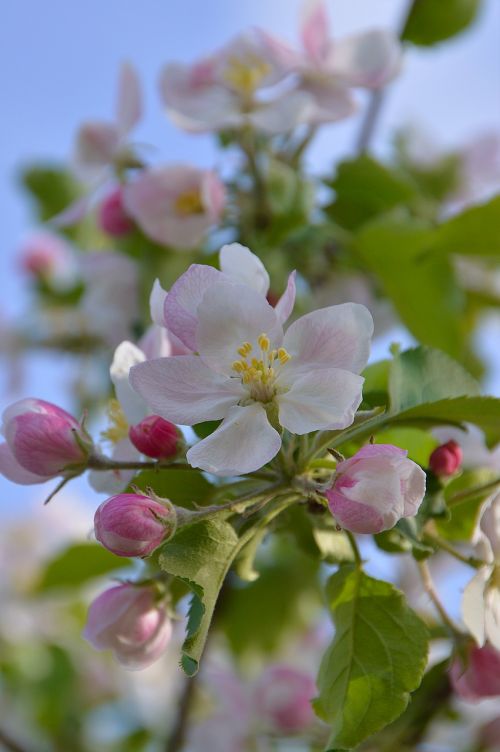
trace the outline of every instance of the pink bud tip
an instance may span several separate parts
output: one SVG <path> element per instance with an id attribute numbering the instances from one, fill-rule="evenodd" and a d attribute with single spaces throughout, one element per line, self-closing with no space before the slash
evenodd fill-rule
<path id="1" fill-rule="evenodd" d="M 429 460 L 429 467 L 437 476 L 446 476 L 451 475 L 458 471 L 461 465 L 463 458 L 463 453 L 461 448 L 453 439 L 446 443 L 437 447 L 431 454 Z"/>
<path id="2" fill-rule="evenodd" d="M 180 436 L 178 429 L 175 425 L 160 417 L 154 415 L 145 418 L 139 423 L 129 428 L 129 437 L 131 442 L 140 452 L 148 457 L 155 459 L 167 459 L 175 456 L 178 452 Z"/>
<path id="3" fill-rule="evenodd" d="M 89 609 L 87 621 L 83 635 L 97 650 L 111 649 L 120 663 L 128 669 L 136 670 L 144 668 L 156 661 L 163 653 L 171 637 L 172 625 L 163 604 L 158 602 L 157 591 L 151 586 L 137 586 L 130 583 L 125 583 L 107 590 L 94 600 Z"/>
<path id="4" fill-rule="evenodd" d="M 500 652 L 487 643 L 484 647 L 470 646 L 465 663 L 460 656 L 454 659 L 450 671 L 450 678 L 454 691 L 464 700 L 475 702 L 487 697 L 500 696 Z"/>
<path id="5" fill-rule="evenodd" d="M 96 511 L 94 519 L 95 534 L 97 539 L 109 550 L 119 556 L 147 556 L 153 551 L 168 537 L 172 534 L 175 528 L 174 511 L 149 497 L 135 494 L 119 494 L 104 501 Z"/>
<path id="6" fill-rule="evenodd" d="M 99 223 L 102 230 L 109 235 L 113 237 L 120 237 L 129 234 L 134 226 L 132 221 L 125 210 L 123 202 L 122 189 L 118 187 L 104 199 L 99 208 Z"/>

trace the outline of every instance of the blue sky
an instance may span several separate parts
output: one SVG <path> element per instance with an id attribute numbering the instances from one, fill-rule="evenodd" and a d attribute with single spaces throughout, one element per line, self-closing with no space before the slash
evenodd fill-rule
<path id="1" fill-rule="evenodd" d="M 157 93 L 157 76 L 162 63 L 176 59 L 187 61 L 210 51 L 247 26 L 261 25 L 291 41 L 296 41 L 300 0 L 185 0 L 181 3 L 170 0 L 72 0 L 18 0 L 3 5 L 0 32 L 0 89 L 2 93 L 2 116 L 0 120 L 0 204 L 3 210 L 0 231 L 0 278 L 3 282 L 0 315 L 20 316 L 29 303 L 29 295 L 16 267 L 15 254 L 20 238 L 31 225 L 30 207 L 15 183 L 19 166 L 35 159 L 64 159 L 70 152 L 75 129 L 84 118 L 111 116 L 116 77 L 120 61 L 129 58 L 138 68 L 146 90 L 146 115 L 137 132 L 137 141 L 154 144 L 162 160 L 189 160 L 210 167 L 220 159 L 209 137 L 187 135 L 175 129 L 164 117 Z M 402 76 L 391 86 L 374 146 L 383 153 L 393 128 L 416 121 L 429 129 L 444 146 L 463 142 L 484 130 L 500 129 L 500 66 L 498 40 L 500 25 L 500 2 L 487 0 L 480 21 L 465 35 L 431 50 L 409 50 Z M 406 0 L 330 0 L 328 4 L 335 36 L 374 26 L 396 26 Z M 69 404 L 68 395 L 61 397 L 68 371 L 66 359 L 38 356 L 29 360 L 26 381 L 17 397 L 35 395 Z M 357 117 L 324 129 L 310 153 L 311 167 L 332 163 L 351 149 L 359 123 Z M 0 507 L 8 508 L 12 499 L 21 501 L 41 495 L 31 489 L 18 489 L 0 478 Z M 0 407 L 14 398 L 1 392 Z"/>

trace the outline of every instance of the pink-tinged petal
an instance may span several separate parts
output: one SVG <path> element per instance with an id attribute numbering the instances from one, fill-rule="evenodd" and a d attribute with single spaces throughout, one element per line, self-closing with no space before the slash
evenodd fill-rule
<path id="1" fill-rule="evenodd" d="M 404 499 L 404 508 L 403 517 L 411 517 L 416 515 L 424 497 L 426 488 L 426 475 L 422 468 L 415 463 L 405 460 L 403 467 L 406 468 L 406 473 L 402 468 L 401 476 L 402 488 Z"/>
<path id="2" fill-rule="evenodd" d="M 272 459 L 280 449 L 281 439 L 277 431 L 270 424 L 264 409 L 258 402 L 245 407 L 235 406 L 231 408 L 223 422 L 211 435 L 199 442 L 188 451 L 187 460 L 193 466 L 219 476 L 230 476 L 250 473 L 259 469 Z"/>
<path id="3" fill-rule="evenodd" d="M 461 608 L 462 618 L 465 625 L 470 633 L 474 638 L 479 646 L 483 646 L 485 642 L 485 592 L 486 584 L 491 574 L 491 569 L 488 567 L 482 567 L 471 580 L 465 588 L 462 599 Z"/>
<path id="4" fill-rule="evenodd" d="M 500 561 L 500 494 L 497 493 L 485 506 L 482 512 L 479 526 L 481 531 L 488 539 L 494 559 Z"/>
<path id="5" fill-rule="evenodd" d="M 339 368 L 359 373 L 367 363 L 373 331 L 373 321 L 370 313 L 365 306 L 352 303 L 347 303 L 317 310 L 300 318 L 289 327 L 284 338 L 284 346 L 291 357 L 283 370 L 296 372 L 300 370 L 308 371 L 321 368 Z"/>
<path id="6" fill-rule="evenodd" d="M 225 87 L 213 81 L 210 74 L 206 76 L 200 75 L 200 71 L 205 69 L 198 64 L 194 66 L 188 66 L 180 64 L 169 64 L 162 70 L 160 78 L 160 94 L 167 108 L 167 113 L 174 124 L 183 129 L 192 132 L 203 132 L 238 126 L 243 122 L 238 97 Z"/>
<path id="7" fill-rule="evenodd" d="M 275 306 L 275 312 L 281 324 L 284 324 L 292 313 L 294 307 L 296 295 L 296 285 L 295 280 L 296 276 L 296 272 L 292 271 L 288 278 L 287 287 Z"/>
<path id="8" fill-rule="evenodd" d="M 382 515 L 375 507 L 346 498 L 342 493 L 333 490 L 327 492 L 327 496 L 330 510 L 337 521 L 341 526 L 353 532 L 364 534 L 370 534 L 381 531 L 385 528 L 384 519 Z"/>
<path id="9" fill-rule="evenodd" d="M 367 444 L 357 451 L 355 456 L 337 465 L 337 470 L 340 472 L 344 472 L 354 463 L 361 459 L 381 457 L 391 457 L 400 458 L 407 457 L 408 451 L 394 445 L 382 444 Z"/>
<path id="10" fill-rule="evenodd" d="M 129 424 L 138 423 L 145 416 L 147 412 L 145 403 L 131 387 L 129 381 L 129 374 L 131 367 L 145 360 L 145 354 L 136 346 L 132 342 L 124 341 L 116 348 L 110 370 L 110 376 L 115 388 L 115 393 Z"/>
<path id="11" fill-rule="evenodd" d="M 137 365 L 132 368 L 130 374 L 130 381 L 133 387 L 146 401 L 151 408 L 151 412 L 167 419 L 176 424 L 191 425 L 200 422 L 223 418 L 229 410 L 245 393 L 239 380 L 232 380 L 217 374 L 206 366 L 198 356 L 182 355 L 176 357 L 162 358 Z"/>
<path id="12" fill-rule="evenodd" d="M 21 485 L 30 485 L 43 483 L 52 478 L 54 476 L 42 476 L 31 472 L 20 465 L 10 449 L 7 443 L 2 443 L 0 446 L 0 474 L 12 482 Z"/>
<path id="13" fill-rule="evenodd" d="M 165 327 L 166 325 L 164 314 L 164 308 L 167 292 L 163 289 L 159 280 L 155 279 L 149 300 L 150 306 L 150 313 L 153 323 L 161 327 Z"/>
<path id="14" fill-rule="evenodd" d="M 278 83 L 289 74 L 297 56 L 284 44 L 279 40 L 263 30 L 254 27 L 239 34 L 231 40 L 217 53 L 213 57 L 213 75 L 218 82 L 229 89 L 233 89 L 242 100 L 243 108 L 248 94 L 246 85 L 241 86 L 238 75 L 234 76 L 235 70 L 250 70 L 256 76 L 251 89 L 258 90 Z"/>
<path id="15" fill-rule="evenodd" d="M 217 282 L 206 291 L 202 301 L 198 308 L 197 349 L 204 361 L 213 369 L 232 376 L 236 375 L 232 368 L 234 361 L 239 359 L 238 349 L 246 342 L 251 343 L 255 357 L 259 357 L 260 348 L 257 342 L 258 337 L 263 333 L 267 335 L 273 348 L 280 347 L 282 339 L 282 329 L 275 312 L 264 296 L 247 286 L 229 282 Z"/>
<path id="16" fill-rule="evenodd" d="M 112 124 L 100 121 L 86 122 L 81 126 L 77 134 L 76 151 L 75 156 L 77 163 L 85 167 L 99 167 L 106 166 L 113 161 L 120 143 L 120 135 L 117 128 Z"/>
<path id="17" fill-rule="evenodd" d="M 226 191 L 224 185 L 218 176 L 214 171 L 206 171 L 201 182 L 201 188 L 202 202 L 212 223 L 217 223 L 220 219 L 224 210 L 226 202 Z"/>
<path id="18" fill-rule="evenodd" d="M 258 292 L 265 296 L 269 288 L 269 276 L 261 260 L 246 247 L 238 243 L 232 243 L 223 246 L 220 252 L 219 257 L 220 268 L 223 273 L 236 282 L 247 285 Z"/>
<path id="19" fill-rule="evenodd" d="M 131 64 L 126 62 L 122 64 L 119 77 L 118 88 L 118 93 L 116 107 L 116 122 L 122 136 L 126 136 L 139 121 L 142 113 L 141 92 L 139 79 L 136 70 Z"/>
<path id="20" fill-rule="evenodd" d="M 324 0 L 307 0 L 303 7 L 300 28 L 300 34 L 303 46 L 307 54 L 314 63 L 320 63 L 325 57 L 329 48 L 329 20 Z"/>
<path id="21" fill-rule="evenodd" d="M 277 134 L 288 133 L 301 124 L 309 122 L 309 113 L 311 105 L 311 97 L 307 92 L 297 89 L 276 97 L 268 102 L 262 103 L 252 112 L 248 115 L 248 119 L 256 129 L 272 135 Z"/>
<path id="22" fill-rule="evenodd" d="M 50 226 L 57 228 L 63 228 L 70 227 L 82 221 L 89 212 L 94 198 L 90 192 L 86 195 L 73 201 L 70 205 L 50 219 Z"/>
<path id="23" fill-rule="evenodd" d="M 208 288 L 215 283 L 224 279 L 223 275 L 212 266 L 206 265 L 194 264 L 178 279 L 172 287 L 165 301 L 164 308 L 164 319 L 169 330 L 187 347 L 192 351 L 196 351 L 197 347 L 196 338 L 196 333 L 198 322 L 198 308 Z"/>
<path id="24" fill-rule="evenodd" d="M 352 424 L 356 410 L 361 402 L 363 378 L 355 374 L 339 369 L 320 369 L 303 375 L 293 381 L 290 389 L 277 397 L 280 424 L 291 432 L 297 434 L 303 434 L 322 429 L 342 429 Z M 278 378 L 278 386 L 282 385 L 282 380 Z"/>
<path id="25" fill-rule="evenodd" d="M 350 86 L 358 86 L 371 89 L 379 88 L 390 82 L 400 71 L 402 60 L 402 49 L 401 44 L 395 35 L 387 31 L 381 30 L 372 30 L 340 40 L 332 48 L 329 58 L 328 65 L 330 72 Z"/>
<path id="26" fill-rule="evenodd" d="M 306 78 L 300 85 L 301 90 L 307 98 L 302 117 L 302 122 L 311 125 L 319 125 L 325 123 L 335 122 L 349 117 L 357 111 L 357 103 L 346 85 L 334 79 L 330 80 L 318 80 Z"/>

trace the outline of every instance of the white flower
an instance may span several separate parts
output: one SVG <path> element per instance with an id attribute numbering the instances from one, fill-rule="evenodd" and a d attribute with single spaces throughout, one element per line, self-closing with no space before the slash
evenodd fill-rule
<path id="1" fill-rule="evenodd" d="M 165 302 L 165 317 L 169 330 L 196 354 L 151 360 L 134 366 L 130 373 L 131 385 L 148 403 L 153 412 L 175 423 L 190 425 L 205 421 L 222 419 L 222 424 L 209 436 L 190 449 L 186 457 L 191 465 L 218 475 L 233 475 L 252 472 L 269 462 L 281 448 L 281 437 L 276 427 L 283 427 L 293 433 L 302 434 L 321 429 L 341 429 L 351 424 L 361 400 L 362 378 L 358 375 L 367 362 L 373 323 L 368 310 L 361 305 L 349 304 L 321 309 L 302 317 L 283 332 L 282 323 L 289 314 L 291 296 L 288 290 L 274 309 L 265 298 L 268 285 L 267 274 L 261 265 L 251 288 L 210 267 L 192 267 L 174 285 Z M 258 268 L 253 254 L 237 245 L 236 251 L 246 258 L 250 268 L 238 267 L 246 281 L 253 277 L 247 272 Z M 222 268 L 230 269 L 230 249 L 222 254 Z"/>
<path id="2" fill-rule="evenodd" d="M 476 545 L 478 554 L 486 563 L 476 574 L 465 588 L 462 601 L 462 617 L 469 631 L 476 640 L 479 646 L 483 646 L 488 640 L 497 650 L 500 650 L 500 494 L 496 494 L 486 505 L 482 513 L 476 537 Z"/>

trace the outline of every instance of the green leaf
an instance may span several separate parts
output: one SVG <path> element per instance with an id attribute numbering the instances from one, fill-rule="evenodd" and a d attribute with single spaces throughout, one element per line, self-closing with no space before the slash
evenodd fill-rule
<path id="1" fill-rule="evenodd" d="M 158 496 L 169 499 L 176 504 L 189 507 L 193 502 L 199 505 L 204 503 L 212 492 L 214 488 L 201 472 L 196 470 L 162 469 L 157 471 L 151 470 L 143 471 L 133 478 L 133 485 L 144 491 L 149 487 L 153 489 Z"/>
<path id="2" fill-rule="evenodd" d="M 491 488 L 468 498 L 462 502 L 448 507 L 448 517 L 444 520 L 436 520 L 436 525 L 439 535 L 449 541 L 466 542 L 471 541 L 478 522 L 480 511 L 484 502 L 492 493 Z M 444 497 L 447 502 L 454 494 L 468 490 L 489 482 L 498 476 L 497 472 L 487 469 L 466 471 L 466 472 L 450 481 L 444 490 Z"/>
<path id="3" fill-rule="evenodd" d="M 336 197 L 332 204 L 327 208 L 327 213 L 337 222 L 348 229 L 355 229 L 377 216 L 387 212 L 396 207 L 407 203 L 415 197 L 415 190 L 412 184 L 402 175 L 378 162 L 369 156 L 364 155 L 354 160 L 344 161 L 338 166 L 336 176 L 330 184 L 335 191 Z"/>
<path id="4" fill-rule="evenodd" d="M 443 350 L 459 360 L 464 356 L 464 324 L 465 296 L 457 284 L 450 260 L 445 255 L 423 253 L 433 242 L 434 231 L 421 223 L 407 219 L 393 217 L 379 220 L 363 227 L 355 239 L 356 249 L 396 309 L 402 321 L 421 343 Z"/>
<path id="5" fill-rule="evenodd" d="M 438 251 L 456 254 L 488 256 L 500 257 L 500 196 L 497 196 L 490 201 L 484 204 L 470 208 L 439 226 L 428 251 L 431 255 Z"/>
<path id="6" fill-rule="evenodd" d="M 430 46 L 455 36 L 468 28 L 475 20 L 482 5 L 481 0 L 414 0 L 409 16 L 402 35 L 402 39 L 420 46 Z"/>
<path id="7" fill-rule="evenodd" d="M 398 413 L 415 406 L 454 397 L 479 395 L 480 391 L 479 385 L 475 380 L 464 368 L 440 351 L 424 347 L 417 347 L 396 355 L 391 366 L 389 381 L 389 388 L 391 412 Z"/>
<path id="8" fill-rule="evenodd" d="M 187 633 L 183 648 L 182 666 L 188 675 L 196 674 L 206 640 L 218 596 L 224 580 L 234 558 L 238 552 L 239 540 L 235 531 L 229 523 L 219 520 L 204 520 L 182 528 L 161 550 L 159 562 L 162 569 L 186 582 L 194 592 L 189 615 Z"/>
<path id="9" fill-rule="evenodd" d="M 50 165 L 48 166 L 35 166 L 26 168 L 21 175 L 22 183 L 36 201 L 39 219 L 45 221 L 50 219 L 66 208 L 80 196 L 80 188 L 78 184 L 69 172 L 57 166 Z"/>
<path id="10" fill-rule="evenodd" d="M 58 554 L 46 564 L 45 569 L 41 572 L 39 580 L 36 586 L 36 592 L 44 592 L 59 588 L 73 588 L 78 587 L 93 579 L 100 577 L 108 573 L 128 567 L 131 563 L 129 559 L 117 556 L 113 554 L 99 544 L 87 543 L 83 543 L 70 546 Z"/>
<path id="11" fill-rule="evenodd" d="M 403 594 L 388 583 L 371 578 L 355 566 L 344 566 L 329 581 L 327 587 L 328 604 L 332 614 L 336 630 L 334 639 L 323 658 L 318 675 L 319 696 L 314 702 L 315 710 L 322 719 L 333 724 L 328 748 L 351 749 L 398 717 L 408 705 L 410 694 L 420 683 L 427 662 L 428 634 L 425 625 L 406 603 Z"/>
<path id="12" fill-rule="evenodd" d="M 377 433 L 377 443 L 386 444 L 392 444 L 408 451 L 408 457 L 425 468 L 428 464 L 429 456 L 439 443 L 429 432 L 417 428 L 407 427 L 394 427 Z"/>

